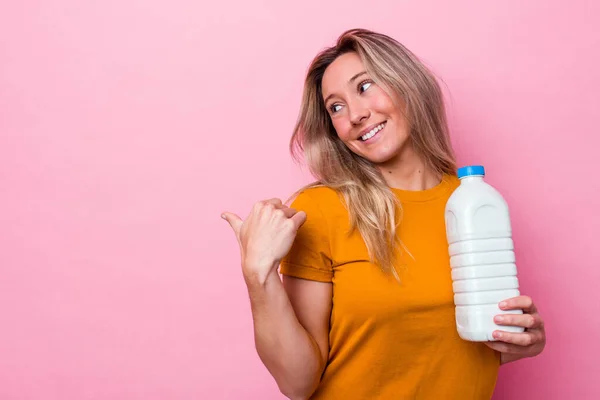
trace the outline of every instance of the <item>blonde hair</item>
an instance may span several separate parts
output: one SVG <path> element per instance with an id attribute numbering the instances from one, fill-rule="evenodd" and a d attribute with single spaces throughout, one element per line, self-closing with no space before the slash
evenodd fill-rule
<path id="1" fill-rule="evenodd" d="M 394 267 L 397 247 L 402 245 L 397 237 L 402 210 L 401 204 L 384 179 L 379 169 L 371 162 L 351 151 L 337 136 L 322 97 L 322 80 L 325 70 L 336 58 L 345 53 L 354 52 L 360 57 L 370 78 L 394 99 L 402 98 L 405 103 L 405 115 L 414 149 L 431 170 L 439 174 L 456 174 L 456 163 L 450 142 L 442 92 L 434 76 L 413 53 L 395 40 L 385 35 L 362 29 L 354 29 L 344 32 L 338 39 L 336 45 L 320 52 L 311 63 L 306 76 L 300 111 L 295 129 L 290 142 L 290 150 L 294 159 L 300 161 L 303 154 L 310 171 L 317 181 L 301 188 L 295 194 L 312 187 L 326 186 L 336 191 L 344 200 L 349 213 L 351 232 L 358 229 L 367 247 L 370 259 L 384 271 L 391 273 L 398 279 L 397 271 Z"/>

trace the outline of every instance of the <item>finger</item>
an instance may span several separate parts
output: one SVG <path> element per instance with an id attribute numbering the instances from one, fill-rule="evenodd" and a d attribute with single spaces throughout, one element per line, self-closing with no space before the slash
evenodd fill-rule
<path id="1" fill-rule="evenodd" d="M 532 299 L 528 296 L 519 296 L 510 298 L 499 303 L 499 308 L 505 310 L 511 310 L 520 309 L 528 313 L 532 313 L 537 311 Z"/>
<path id="2" fill-rule="evenodd" d="M 283 204 L 282 205 L 282 201 L 278 198 L 270 198 L 272 199 L 265 200 L 264 203 L 267 203 L 272 204 L 278 208 L 281 208 Z"/>
<path id="3" fill-rule="evenodd" d="M 493 337 L 498 340 L 502 342 L 524 347 L 525 346 L 530 346 L 540 341 L 540 337 L 539 332 L 535 331 L 528 331 L 521 333 L 517 333 L 502 331 L 493 331 Z"/>
<path id="4" fill-rule="evenodd" d="M 222 214 L 222 218 L 226 220 L 229 224 L 233 230 L 235 234 L 238 241 L 239 243 L 239 239 L 241 227 L 243 223 L 243 221 L 240 217 L 235 214 L 227 212 L 226 212 Z"/>
<path id="5" fill-rule="evenodd" d="M 542 325 L 542 321 L 540 316 L 536 313 L 532 314 L 508 314 L 496 315 L 493 321 L 499 325 L 508 326 L 517 326 L 526 328 L 531 329 L 538 328 Z"/>
<path id="6" fill-rule="evenodd" d="M 285 207 L 281 209 L 283 211 L 286 218 L 290 218 L 294 216 L 297 212 L 298 211 L 292 208 Z"/>
<path id="7" fill-rule="evenodd" d="M 291 219 L 294 223 L 294 224 L 297 230 L 298 229 L 303 225 L 306 220 L 307 217 L 305 212 L 303 211 L 299 211 L 294 214 L 291 218 Z"/>

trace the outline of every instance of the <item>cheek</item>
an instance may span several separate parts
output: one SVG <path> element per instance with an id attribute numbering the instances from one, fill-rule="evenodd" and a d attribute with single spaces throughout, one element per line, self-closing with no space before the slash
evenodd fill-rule
<path id="1" fill-rule="evenodd" d="M 348 121 L 342 118 L 337 118 L 339 119 L 333 119 L 332 122 L 338 136 L 342 141 L 346 141 L 350 139 L 351 128 L 351 124 L 348 123 Z"/>
<path id="2" fill-rule="evenodd" d="M 396 110 L 394 103 L 391 97 L 386 94 L 382 89 L 379 89 L 375 95 L 370 98 L 371 104 L 372 109 L 376 110 L 379 112 L 389 114 L 394 113 Z"/>

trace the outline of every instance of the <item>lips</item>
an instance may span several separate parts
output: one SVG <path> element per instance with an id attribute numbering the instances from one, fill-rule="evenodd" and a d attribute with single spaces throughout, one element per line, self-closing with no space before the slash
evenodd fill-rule
<path id="1" fill-rule="evenodd" d="M 384 121 L 380 123 L 375 125 L 372 125 L 366 128 L 361 131 L 361 134 L 358 140 L 365 142 L 374 137 L 382 130 L 384 129 L 388 121 Z"/>

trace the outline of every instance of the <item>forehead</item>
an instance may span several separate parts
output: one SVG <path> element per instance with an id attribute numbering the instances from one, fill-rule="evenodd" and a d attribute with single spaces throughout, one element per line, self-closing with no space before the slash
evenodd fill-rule
<path id="1" fill-rule="evenodd" d="M 322 86 L 323 96 L 325 97 L 332 93 L 342 90 L 347 86 L 350 79 L 357 74 L 365 70 L 363 63 L 359 56 L 356 53 L 352 52 L 340 56 L 327 67 L 324 73 L 322 81 Z"/>

